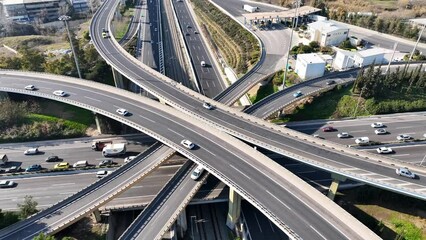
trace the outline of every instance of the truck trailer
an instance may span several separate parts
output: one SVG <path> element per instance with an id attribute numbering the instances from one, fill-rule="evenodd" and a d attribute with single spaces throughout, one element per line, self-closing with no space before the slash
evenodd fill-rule
<path id="1" fill-rule="evenodd" d="M 251 13 L 258 11 L 258 7 L 255 7 L 245 4 L 244 3 L 243 8 L 244 10 Z"/>
<path id="2" fill-rule="evenodd" d="M 126 152 L 126 143 L 117 143 L 113 144 L 108 144 L 103 148 L 102 153 L 104 157 L 108 157 L 115 156 L 124 155 Z"/>
<path id="3" fill-rule="evenodd" d="M 94 141 L 91 146 L 92 150 L 99 151 L 103 150 L 104 147 L 108 144 L 112 144 L 113 142 L 109 140 L 100 140 L 98 141 Z"/>

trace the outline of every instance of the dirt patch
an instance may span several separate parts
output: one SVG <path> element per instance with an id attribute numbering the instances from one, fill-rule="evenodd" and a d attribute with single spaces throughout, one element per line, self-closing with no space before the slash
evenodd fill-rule
<path id="1" fill-rule="evenodd" d="M 62 231 L 55 235 L 56 239 L 61 239 L 64 237 L 70 237 L 77 240 L 84 240 L 88 239 L 93 240 L 97 240 L 106 239 L 106 235 L 108 230 L 108 224 L 104 223 L 96 223 L 92 217 L 85 217 Z M 107 222 L 106 220 L 103 221 Z"/>

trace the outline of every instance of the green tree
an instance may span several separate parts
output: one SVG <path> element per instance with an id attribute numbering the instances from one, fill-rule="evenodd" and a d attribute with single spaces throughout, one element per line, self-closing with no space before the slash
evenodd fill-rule
<path id="1" fill-rule="evenodd" d="M 16 103 L 9 100 L 2 100 L 4 101 L 0 101 L 0 129 L 5 129 L 5 128 L 13 126 L 13 125 L 21 123 L 26 116 L 27 116 L 29 112 L 29 107 L 28 109 L 29 104 L 26 102 L 20 103 Z"/>
<path id="2" fill-rule="evenodd" d="M 1 208 L 0 211 L 0 229 L 4 228 L 13 224 L 19 221 L 19 216 L 13 212 L 2 212 Z"/>
<path id="3" fill-rule="evenodd" d="M 38 212 L 37 208 L 36 208 L 38 204 L 33 198 L 32 196 L 27 195 L 24 197 L 24 201 L 23 204 L 18 204 L 18 206 L 21 218 L 24 219 L 25 219 L 33 214 Z"/>
<path id="4" fill-rule="evenodd" d="M 346 40 L 342 42 L 339 46 L 339 48 L 346 49 L 352 49 L 353 47 L 351 43 L 350 44 L 350 40 Z"/>
<path id="5" fill-rule="evenodd" d="M 42 232 L 40 234 L 33 238 L 33 240 L 56 240 L 56 238 L 54 236 L 46 235 Z"/>
<path id="6" fill-rule="evenodd" d="M 44 55 L 40 52 L 38 50 L 27 48 L 29 47 L 23 47 L 18 50 L 21 56 L 20 58 L 21 64 L 21 68 L 22 70 L 31 71 L 43 72 L 44 70 L 44 64 L 46 60 Z"/>
<path id="7" fill-rule="evenodd" d="M 384 32 L 385 28 L 384 30 L 384 20 L 381 18 L 376 18 L 374 23 L 374 27 L 376 31 L 380 32 Z"/>
<path id="8" fill-rule="evenodd" d="M 318 42 L 317 41 L 313 41 L 309 43 L 309 45 L 315 52 L 319 50 L 320 46 Z"/>

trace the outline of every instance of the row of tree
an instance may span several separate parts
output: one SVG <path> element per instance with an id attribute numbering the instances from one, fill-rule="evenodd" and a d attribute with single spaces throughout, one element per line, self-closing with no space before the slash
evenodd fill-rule
<path id="1" fill-rule="evenodd" d="M 29 71 L 43 72 L 78 77 L 78 75 L 74 60 L 72 55 L 68 54 L 58 57 L 51 55 L 49 56 L 34 48 L 32 48 L 27 45 L 24 45 L 18 48 L 18 55 L 11 57 L 0 57 L 0 68 L 5 69 L 13 69 Z M 74 48 L 79 62 L 79 66 L 83 76 L 83 78 L 100 82 L 106 82 L 106 80 L 111 78 L 111 71 L 110 67 L 100 56 L 94 47 L 88 43 L 90 39 L 87 32 L 86 32 L 83 38 L 78 40 L 72 32 Z M 67 35 L 64 35 L 64 40 L 68 41 Z"/>
<path id="2" fill-rule="evenodd" d="M 354 84 L 352 91 L 357 94 L 366 99 L 374 98 L 377 99 L 385 99 L 400 95 L 406 96 L 416 94 L 424 95 L 426 92 L 426 72 L 422 70 L 422 65 L 411 70 L 399 67 L 394 71 L 389 71 L 383 74 L 382 69 L 379 67 L 375 69 L 374 65 L 370 65 L 367 70 L 364 69 L 360 70 Z"/>

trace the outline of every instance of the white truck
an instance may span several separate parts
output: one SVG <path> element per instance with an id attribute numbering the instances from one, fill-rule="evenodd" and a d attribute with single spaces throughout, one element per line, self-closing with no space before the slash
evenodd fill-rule
<path id="1" fill-rule="evenodd" d="M 258 7 L 255 7 L 245 4 L 244 3 L 243 8 L 244 10 L 251 13 L 258 11 Z"/>
<path id="2" fill-rule="evenodd" d="M 8 158 L 6 154 L 0 154 L 0 166 L 5 165 L 6 165 L 7 161 L 8 163 Z"/>
<path id="3" fill-rule="evenodd" d="M 105 146 L 102 151 L 103 156 L 107 157 L 114 156 L 124 155 L 126 152 L 126 143 L 116 143 L 114 144 L 109 144 L 105 145 Z"/>

